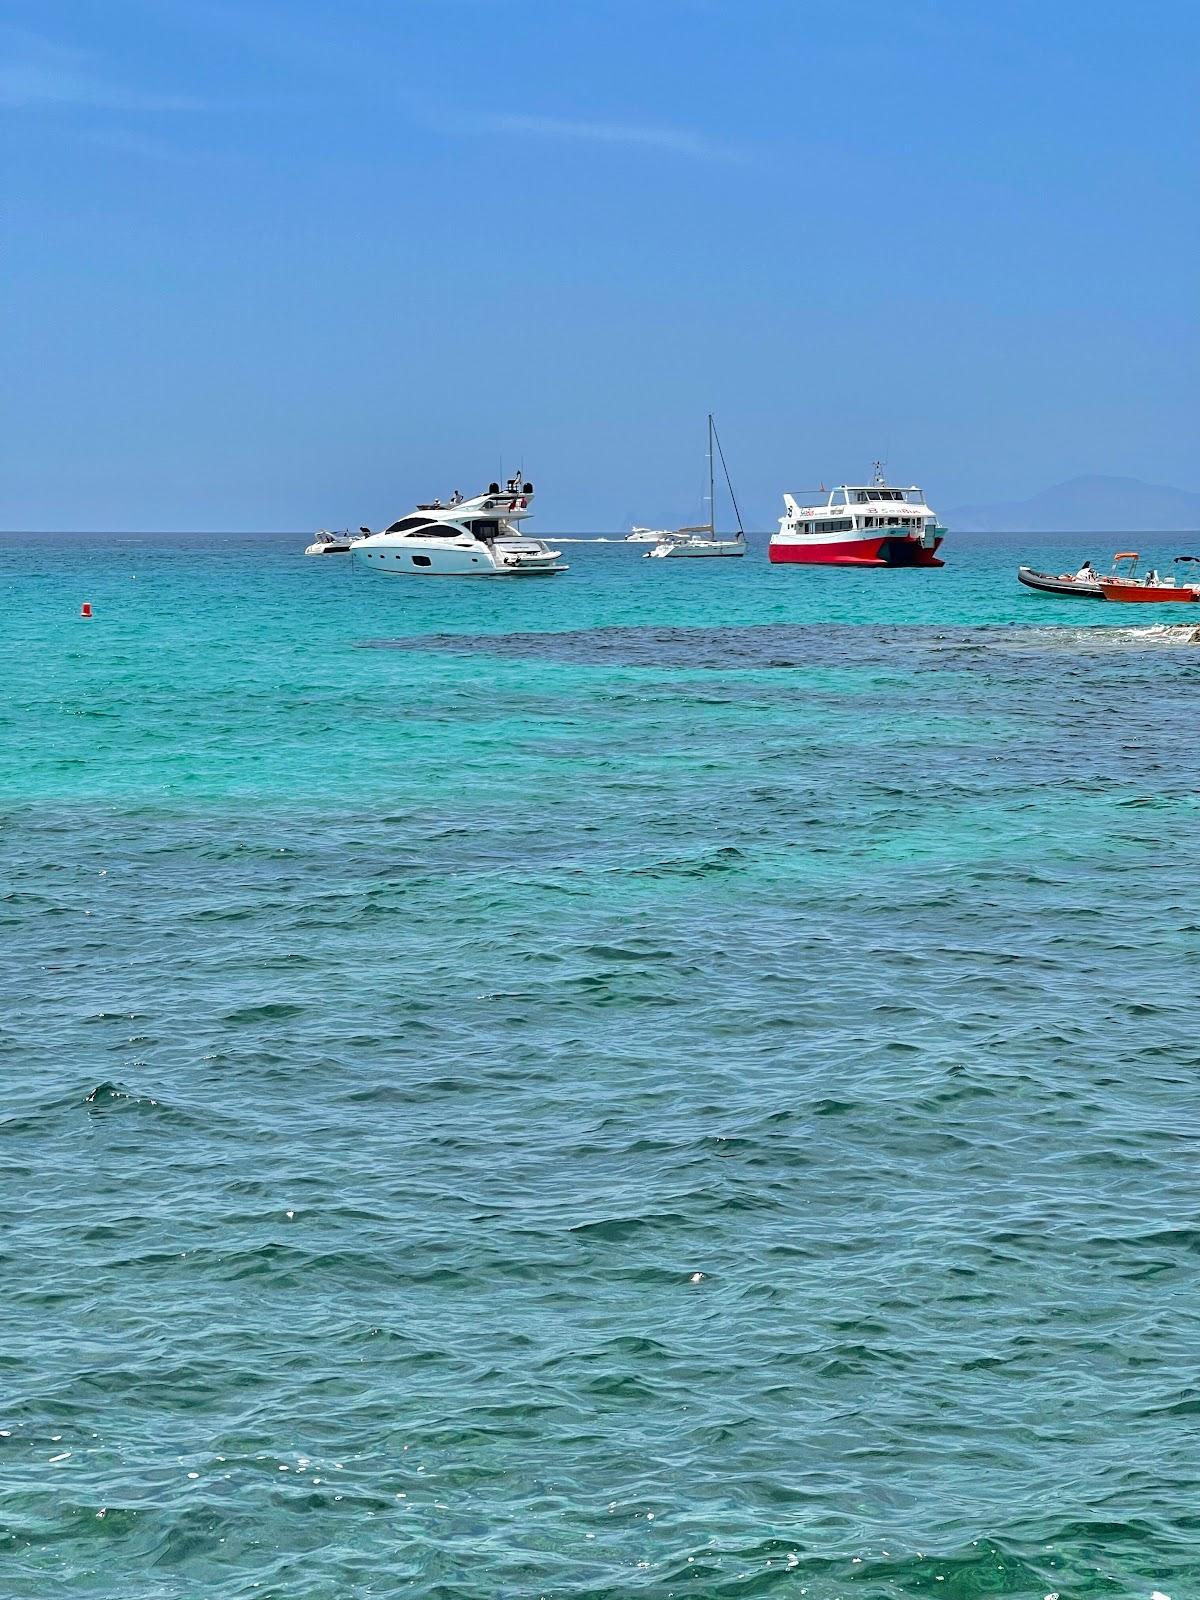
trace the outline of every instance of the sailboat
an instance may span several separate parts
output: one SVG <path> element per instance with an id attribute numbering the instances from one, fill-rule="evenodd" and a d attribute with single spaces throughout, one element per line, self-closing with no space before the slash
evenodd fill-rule
<path id="1" fill-rule="evenodd" d="M 646 553 L 646 558 L 742 557 L 746 551 L 746 540 L 739 511 L 712 414 L 707 416 L 708 438 L 707 454 L 709 486 L 708 500 L 710 520 L 705 524 L 682 527 L 664 534 L 654 548 Z M 719 457 L 738 525 L 736 536 L 720 537 L 716 530 L 714 479 L 714 446 Z"/>

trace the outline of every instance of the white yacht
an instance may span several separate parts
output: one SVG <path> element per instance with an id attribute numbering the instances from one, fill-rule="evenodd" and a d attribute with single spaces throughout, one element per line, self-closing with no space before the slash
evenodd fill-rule
<path id="1" fill-rule="evenodd" d="M 624 536 L 624 542 L 655 544 L 666 538 L 670 537 L 670 530 L 662 529 L 655 529 L 634 525 L 631 529 L 630 533 Z"/>
<path id="2" fill-rule="evenodd" d="M 499 577 L 556 575 L 568 570 L 559 552 L 541 540 L 521 535 L 518 524 L 532 513 L 533 484 L 517 477 L 509 480 L 504 491 L 493 481 L 485 493 L 467 499 L 458 494 L 445 506 L 439 500 L 420 506 L 383 530 L 355 540 L 350 548 L 355 559 L 370 570 L 387 575 L 432 575 Z"/>
<path id="3" fill-rule="evenodd" d="M 312 543 L 304 551 L 305 556 L 319 556 L 348 553 L 354 539 L 358 536 L 345 529 L 337 533 L 323 529 L 317 532 Z"/>
<path id="4" fill-rule="evenodd" d="M 658 543 L 646 554 L 646 558 L 742 557 L 747 550 L 744 530 L 712 415 L 707 418 L 708 432 L 708 447 L 707 452 L 709 521 L 704 524 L 688 526 L 660 534 Z M 737 534 L 722 538 L 716 531 L 714 487 L 714 444 L 720 459 L 738 525 Z"/>

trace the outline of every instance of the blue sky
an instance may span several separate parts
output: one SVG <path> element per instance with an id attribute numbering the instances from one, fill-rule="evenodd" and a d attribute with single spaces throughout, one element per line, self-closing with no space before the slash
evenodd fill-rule
<path id="1" fill-rule="evenodd" d="M 1190 3 L 858 0 L 7 0 L 0 9 L 0 51 L 8 316 L 0 522 L 23 528 L 293 528 L 379 522 L 428 494 L 473 486 L 521 462 L 538 485 L 540 523 L 567 530 L 692 515 L 702 483 L 705 411 L 714 410 L 748 521 L 765 527 L 784 491 L 863 475 L 876 454 L 941 506 L 1028 494 L 1074 473 L 1109 472 L 1200 488 L 1196 417 L 1200 297 L 1196 88 L 1200 8 Z"/>

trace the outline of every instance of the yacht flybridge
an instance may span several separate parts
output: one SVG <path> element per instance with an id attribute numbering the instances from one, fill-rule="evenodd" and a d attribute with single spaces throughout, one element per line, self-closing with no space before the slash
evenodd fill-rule
<path id="1" fill-rule="evenodd" d="M 350 547 L 353 557 L 369 569 L 387 575 L 436 575 L 498 577 L 552 575 L 568 571 L 559 552 L 538 539 L 521 535 L 518 524 L 532 513 L 533 484 L 516 477 L 509 479 L 504 490 L 494 481 L 484 493 L 467 499 L 457 493 L 445 506 L 440 500 L 420 506 L 381 531 L 355 540 Z"/>
<path id="2" fill-rule="evenodd" d="M 939 567 L 944 564 L 936 555 L 946 532 L 916 486 L 904 488 L 888 485 L 880 462 L 875 462 L 872 482 L 865 486 L 839 486 L 828 492 L 825 501 L 802 505 L 790 494 L 784 494 L 785 514 L 779 521 L 779 531 L 770 539 L 769 556 L 771 563 L 831 564 L 876 567 Z"/>

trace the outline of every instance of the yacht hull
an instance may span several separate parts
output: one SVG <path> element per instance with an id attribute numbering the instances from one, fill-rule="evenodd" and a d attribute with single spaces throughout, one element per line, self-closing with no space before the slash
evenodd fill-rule
<path id="1" fill-rule="evenodd" d="M 487 550 L 474 541 L 464 546 L 450 545 L 433 549 L 410 540 L 397 539 L 393 544 L 376 541 L 373 549 L 355 548 L 352 552 L 355 561 L 374 573 L 389 576 L 429 576 L 490 577 L 496 575 L 496 565 Z"/>
<path id="2" fill-rule="evenodd" d="M 370 547 L 356 546 L 351 552 L 356 562 L 378 575 L 404 577 L 435 577 L 520 578 L 554 576 L 569 570 L 555 552 L 547 552 L 546 557 L 496 553 L 477 541 L 460 544 L 456 542 L 422 543 L 401 537 L 388 544 L 377 538 Z"/>

